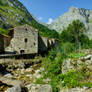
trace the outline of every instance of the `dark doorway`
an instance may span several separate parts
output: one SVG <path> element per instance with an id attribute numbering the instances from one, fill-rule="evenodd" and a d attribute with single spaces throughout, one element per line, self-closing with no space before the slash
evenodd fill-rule
<path id="1" fill-rule="evenodd" d="M 20 50 L 20 54 L 24 54 L 26 52 L 24 50 Z"/>
<path id="2" fill-rule="evenodd" d="M 27 37 L 26 39 L 25 37 L 25 43 L 29 42 L 28 41 Z"/>

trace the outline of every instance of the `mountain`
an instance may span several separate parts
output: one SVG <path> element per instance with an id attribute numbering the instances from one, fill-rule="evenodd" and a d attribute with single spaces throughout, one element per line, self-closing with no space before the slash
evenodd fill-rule
<path id="1" fill-rule="evenodd" d="M 25 24 L 28 24 L 34 27 L 39 30 L 39 33 L 44 36 L 52 37 L 56 37 L 53 35 L 56 34 L 58 35 L 56 31 L 52 30 L 49 29 L 37 21 L 33 15 L 28 12 L 28 11 L 24 6 L 24 5 L 17 0 L 0 0 L 0 33 L 6 34 L 9 32 L 7 30 L 13 27 Z"/>
<path id="2" fill-rule="evenodd" d="M 30 24 L 32 21 L 33 20 L 34 20 L 30 14 L 24 6 L 17 0 L 0 0 L 0 27 L 8 29 L 6 28 L 8 28 L 19 25 L 24 24 L 26 22 Z"/>
<path id="3" fill-rule="evenodd" d="M 78 19 L 85 24 L 85 25 L 87 29 L 88 30 L 86 34 L 90 37 L 88 38 L 92 38 L 92 29 L 91 31 L 92 27 L 92 11 L 87 9 L 72 7 L 71 7 L 68 12 L 67 12 L 58 18 L 55 20 L 57 21 L 55 21 L 51 24 L 49 26 L 50 29 L 54 29 L 58 32 L 61 33 L 63 29 L 64 28 L 68 27 L 69 24 L 72 23 L 73 20 L 77 20 Z"/>

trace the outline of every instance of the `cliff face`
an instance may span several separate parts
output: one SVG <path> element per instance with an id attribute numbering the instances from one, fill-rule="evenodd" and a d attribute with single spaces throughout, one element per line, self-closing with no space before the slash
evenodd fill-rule
<path id="1" fill-rule="evenodd" d="M 22 4 L 17 0 L 0 0 L 0 27 L 8 29 L 6 28 L 8 28 L 19 25 L 23 24 L 28 23 L 30 24 L 32 20 L 34 20 L 30 14 Z"/>
<path id="2" fill-rule="evenodd" d="M 92 30 L 91 32 L 92 26 L 92 11 L 90 10 L 85 9 L 81 8 L 71 7 L 69 11 L 61 16 L 57 19 L 56 20 L 55 22 L 54 22 L 50 25 L 49 26 L 50 29 L 54 29 L 58 32 L 61 33 L 64 27 L 65 29 L 73 20 L 77 20 L 78 19 L 85 24 L 85 25 L 88 30 L 87 34 L 91 39 L 92 34 Z"/>

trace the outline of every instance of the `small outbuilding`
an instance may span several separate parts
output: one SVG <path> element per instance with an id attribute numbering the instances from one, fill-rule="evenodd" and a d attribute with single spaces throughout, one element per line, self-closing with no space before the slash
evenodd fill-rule
<path id="1" fill-rule="evenodd" d="M 11 37 L 6 35 L 0 34 L 0 53 L 4 53 L 5 52 L 5 48 L 10 44 Z"/>

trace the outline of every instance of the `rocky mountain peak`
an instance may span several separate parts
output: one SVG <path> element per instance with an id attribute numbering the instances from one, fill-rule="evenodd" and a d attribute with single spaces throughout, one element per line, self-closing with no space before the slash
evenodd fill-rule
<path id="1" fill-rule="evenodd" d="M 69 11 L 69 12 L 74 13 L 78 13 L 82 16 L 87 17 L 89 17 L 91 10 L 86 9 L 82 8 L 77 8 L 72 6 Z"/>
<path id="2" fill-rule="evenodd" d="M 92 11 L 88 9 L 80 8 L 78 8 L 73 6 L 69 9 L 70 10 L 58 18 L 55 20 L 57 21 L 55 21 L 51 24 L 49 26 L 50 29 L 53 29 L 60 33 L 62 32 L 63 28 L 67 28 L 70 23 L 72 23 L 72 21 L 77 20 L 77 19 L 84 23 L 86 28 L 88 29 L 87 35 L 91 38 L 92 38 L 91 35 L 92 37 L 92 30 L 91 32 L 92 26 Z"/>
<path id="3" fill-rule="evenodd" d="M 69 10 L 71 12 L 73 12 L 78 9 L 79 8 L 77 8 L 73 6 L 71 6 Z"/>

